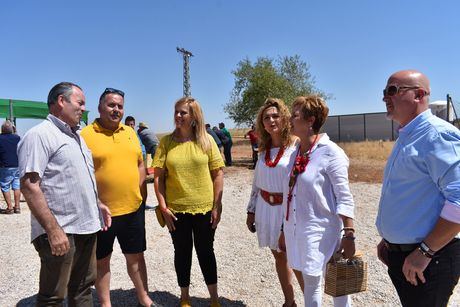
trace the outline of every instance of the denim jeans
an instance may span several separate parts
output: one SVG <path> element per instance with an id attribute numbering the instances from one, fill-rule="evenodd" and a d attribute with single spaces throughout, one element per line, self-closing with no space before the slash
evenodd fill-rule
<path id="1" fill-rule="evenodd" d="M 20 189 L 20 187 L 19 169 L 16 167 L 13 168 L 0 168 L 0 185 L 2 192 L 8 192 L 11 190 L 9 189 L 18 190 Z"/>

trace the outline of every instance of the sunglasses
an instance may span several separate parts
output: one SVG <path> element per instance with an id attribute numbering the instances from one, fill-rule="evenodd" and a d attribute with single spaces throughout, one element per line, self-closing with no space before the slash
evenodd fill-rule
<path id="1" fill-rule="evenodd" d="M 420 89 L 420 87 L 418 86 L 403 86 L 391 85 L 389 86 L 383 90 L 383 95 L 386 96 L 393 96 L 400 92 L 400 90 L 405 89 Z"/>
<path id="2" fill-rule="evenodd" d="M 111 88 L 106 88 L 101 96 L 104 96 L 108 94 L 117 94 L 123 97 L 124 98 L 125 93 L 122 91 L 117 89 Z"/>

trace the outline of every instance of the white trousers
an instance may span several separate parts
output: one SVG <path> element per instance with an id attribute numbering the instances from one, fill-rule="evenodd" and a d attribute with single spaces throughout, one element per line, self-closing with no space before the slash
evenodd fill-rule
<path id="1" fill-rule="evenodd" d="M 304 301 L 305 307 L 320 307 L 322 304 L 322 295 L 323 291 L 321 285 L 322 279 L 322 275 L 314 276 L 303 274 L 302 273 L 304 282 Z M 350 307 L 352 306 L 350 297 L 347 295 L 343 296 L 333 298 L 334 307 Z"/>

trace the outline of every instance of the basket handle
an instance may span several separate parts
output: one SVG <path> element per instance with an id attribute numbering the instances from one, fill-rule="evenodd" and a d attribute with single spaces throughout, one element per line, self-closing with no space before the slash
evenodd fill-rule
<path id="1" fill-rule="evenodd" d="M 362 260 L 363 255 L 362 251 L 356 251 L 354 255 L 349 259 L 347 259 L 347 263 L 350 264 L 355 264 L 353 263 L 357 260 Z M 340 251 L 336 251 L 332 256 L 330 260 L 329 259 L 329 263 L 336 263 L 339 261 L 345 259 Z"/>

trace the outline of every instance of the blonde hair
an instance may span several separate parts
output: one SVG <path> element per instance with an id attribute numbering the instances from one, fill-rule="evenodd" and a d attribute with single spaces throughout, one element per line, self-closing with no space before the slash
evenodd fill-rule
<path id="1" fill-rule="evenodd" d="M 269 133 L 265 130 L 263 123 L 263 119 L 264 113 L 267 109 L 271 107 L 275 107 L 278 111 L 280 117 L 281 123 L 281 138 L 282 146 L 287 146 L 292 143 L 292 139 L 290 136 L 290 113 L 288 109 L 284 103 L 281 99 L 273 98 L 268 98 L 264 103 L 259 109 L 257 116 L 256 123 L 256 129 L 259 136 L 259 152 L 266 150 L 268 145 L 271 141 L 271 137 Z"/>
<path id="2" fill-rule="evenodd" d="M 187 105 L 189 109 L 190 115 L 192 118 L 192 123 L 191 127 L 193 132 L 193 137 L 194 139 L 205 153 L 211 149 L 211 143 L 205 128 L 204 118 L 202 110 L 198 101 L 191 97 L 184 97 L 175 102 L 175 108 L 180 105 Z"/>
<path id="3" fill-rule="evenodd" d="M 319 133 L 320 129 L 324 124 L 328 116 L 329 109 L 326 104 L 323 98 L 317 95 L 309 95 L 307 96 L 302 96 L 295 98 L 295 99 L 292 105 L 292 110 L 296 107 L 300 107 L 300 111 L 304 119 L 307 119 L 312 116 L 315 118 L 312 128 L 315 133 Z"/>

